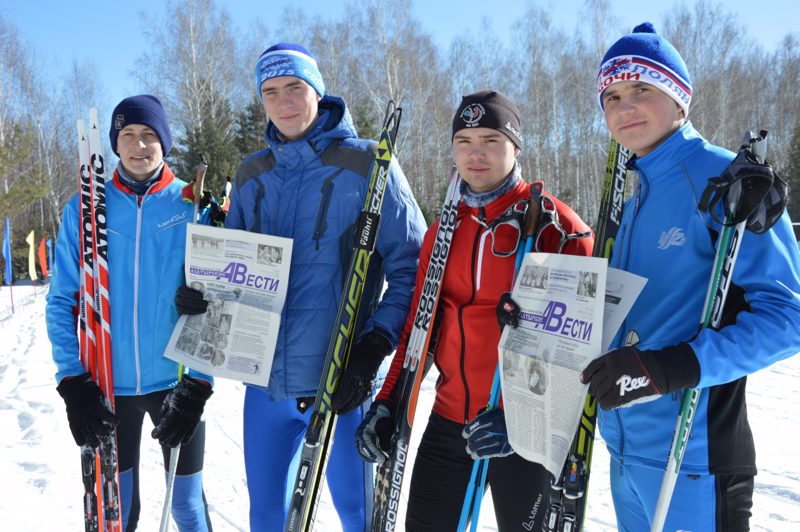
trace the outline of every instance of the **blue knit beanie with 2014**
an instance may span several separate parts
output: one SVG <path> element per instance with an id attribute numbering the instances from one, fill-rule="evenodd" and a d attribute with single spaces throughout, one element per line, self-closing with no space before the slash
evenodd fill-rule
<path id="1" fill-rule="evenodd" d="M 300 78 L 309 84 L 321 98 L 325 95 L 325 85 L 317 65 L 317 61 L 309 51 L 301 45 L 282 42 L 267 48 L 260 56 L 255 65 L 256 91 L 260 96 L 262 83 L 266 80 L 277 77 L 288 76 Z"/>
<path id="2" fill-rule="evenodd" d="M 145 94 L 124 98 L 113 110 L 109 136 L 113 152 L 118 155 L 117 146 L 118 133 L 126 126 L 132 124 L 140 124 L 151 128 L 157 135 L 162 146 L 163 156 L 167 156 L 172 146 L 171 134 L 166 114 L 161 102 L 154 96 Z"/>
<path id="3" fill-rule="evenodd" d="M 667 94 L 683 109 L 685 118 L 687 116 L 692 96 L 692 87 L 690 77 L 684 60 L 672 44 L 658 34 L 651 23 L 645 22 L 633 28 L 633 32 L 621 38 L 611 46 L 603 58 L 598 72 L 596 85 L 601 110 L 604 106 L 602 97 L 605 90 L 614 83 L 625 81 L 636 81 L 651 84 Z"/>

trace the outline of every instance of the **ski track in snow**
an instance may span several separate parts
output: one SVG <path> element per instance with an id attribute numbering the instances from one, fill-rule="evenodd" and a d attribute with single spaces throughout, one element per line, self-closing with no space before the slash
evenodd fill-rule
<path id="1" fill-rule="evenodd" d="M 0 532 L 83 531 L 79 455 L 69 430 L 63 403 L 55 390 L 54 371 L 44 319 L 44 287 L 38 285 L 36 297 L 31 286 L 14 286 L 15 312 L 11 315 L 8 286 L 0 287 L 0 480 Z M 793 357 L 748 378 L 748 412 L 756 441 L 759 473 L 756 478 L 751 529 L 758 532 L 800 531 L 800 446 L 793 445 L 791 424 L 800 408 L 800 357 Z M 207 499 L 215 532 L 248 531 L 248 500 L 242 449 L 241 422 L 244 385 L 220 378 L 206 408 L 207 434 L 204 476 Z M 142 508 L 139 531 L 158 530 L 164 492 L 164 474 L 160 449 L 150 437 L 151 423 L 145 420 L 141 456 L 141 492 Z M 585 532 L 611 532 L 617 529 L 608 483 L 608 457 L 602 442 L 598 439 L 593 460 Z M 424 381 L 412 438 L 411 464 L 434 398 L 435 373 Z M 318 508 L 315 530 L 322 532 L 341 532 L 341 527 L 326 489 Z M 496 531 L 490 493 L 485 496 L 481 514 L 480 532 Z M 403 487 L 409 485 L 410 469 Z M 404 503 L 399 522 L 404 519 Z"/>

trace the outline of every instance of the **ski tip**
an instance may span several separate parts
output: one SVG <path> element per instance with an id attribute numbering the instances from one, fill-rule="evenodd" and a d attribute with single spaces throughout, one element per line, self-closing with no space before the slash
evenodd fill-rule
<path id="1" fill-rule="evenodd" d="M 99 122 L 97 109 L 95 107 L 91 107 L 89 111 L 90 126 L 92 130 L 96 129 L 99 129 Z"/>

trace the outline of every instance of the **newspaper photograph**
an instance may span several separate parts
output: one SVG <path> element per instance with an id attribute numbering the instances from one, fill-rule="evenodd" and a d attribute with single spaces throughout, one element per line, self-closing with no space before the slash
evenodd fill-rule
<path id="1" fill-rule="evenodd" d="M 185 274 L 187 285 L 203 293 L 209 304 L 205 314 L 180 316 L 166 349 L 165 356 L 190 368 L 211 375 L 263 386 L 268 384 L 288 282 L 292 250 L 292 239 L 237 230 L 193 224 L 187 224 Z"/>
<path id="2" fill-rule="evenodd" d="M 521 308 L 519 328 L 504 328 L 498 348 L 500 359 L 502 394 L 509 441 L 515 452 L 527 460 L 539 463 L 556 476 L 560 473 L 580 419 L 587 387 L 579 382 L 579 374 L 588 363 L 602 353 L 607 344 L 603 343 L 607 334 L 604 323 L 608 269 L 606 259 L 542 253 L 526 254 L 511 295 Z M 619 327 L 644 283 L 630 282 L 639 289 L 626 289 L 627 272 L 611 273 L 614 294 L 611 299 L 614 310 L 608 313 L 615 320 L 614 332 Z"/>

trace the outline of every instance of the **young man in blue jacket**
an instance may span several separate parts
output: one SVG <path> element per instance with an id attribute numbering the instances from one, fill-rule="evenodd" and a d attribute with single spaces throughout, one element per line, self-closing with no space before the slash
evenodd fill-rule
<path id="1" fill-rule="evenodd" d="M 172 296 L 185 282 L 183 271 L 186 223 L 192 220 L 193 206 L 181 199 L 185 183 L 177 179 L 163 158 L 171 148 L 171 134 L 164 109 L 156 96 L 140 95 L 123 99 L 113 111 L 109 136 L 113 150 L 120 162 L 106 186 L 109 288 L 115 414 L 106 409 L 103 393 L 80 362 L 76 320 L 80 282 L 79 199 L 77 195 L 66 203 L 56 245 L 55 267 L 47 299 L 46 321 L 57 370 L 58 391 L 66 403 L 70 428 L 77 444 L 94 446 L 116 426 L 123 531 L 136 530 L 140 510 L 138 466 L 142 424 L 146 413 L 156 427 L 151 434 L 161 442 L 166 469 L 170 448 L 182 443 L 173 496 L 173 517 L 181 532 L 211 532 L 202 484 L 205 423 L 200 421 L 205 402 L 212 393 L 210 376 L 191 372 L 178 382 L 178 364 L 162 356 L 178 317 Z"/>
<path id="2" fill-rule="evenodd" d="M 800 259 L 788 215 L 784 213 L 772 228 L 760 234 L 745 230 L 734 271 L 723 321 L 719 329 L 698 329 L 715 253 L 715 244 L 721 225 L 697 206 L 710 178 L 722 175 L 735 154 L 707 142 L 687 120 L 693 90 L 686 65 L 676 49 L 656 33 L 652 25 L 646 22 L 616 42 L 603 57 L 597 79 L 597 90 L 608 129 L 617 141 L 635 153 L 628 166 L 639 176 L 633 197 L 627 201 L 610 265 L 649 279 L 613 343 L 611 351 L 589 364 L 581 376 L 599 403 L 599 426 L 611 456 L 611 484 L 619 530 L 633 532 L 650 529 L 684 388 L 699 387 L 703 390 L 664 530 L 748 531 L 756 466 L 754 443 L 747 417 L 745 388 L 747 375 L 800 351 Z"/>
<path id="3" fill-rule="evenodd" d="M 267 388 L 248 386 L 244 406 L 244 451 L 250 501 L 250 531 L 273 532 L 284 527 L 286 485 L 295 481 L 289 465 L 303 438 L 310 415 L 308 409 L 315 396 L 343 288 L 343 279 L 352 249 L 353 229 L 363 205 L 374 158 L 375 142 L 359 139 L 343 99 L 325 94 L 325 84 L 313 56 L 302 46 L 281 42 L 267 49 L 259 58 L 255 68 L 256 86 L 269 119 L 266 134 L 266 148 L 247 157 L 238 169 L 234 182 L 226 227 L 285 237 L 294 239 L 289 285 Z M 378 366 L 397 344 L 413 291 L 419 250 L 426 225 L 398 163 L 392 162 L 383 204 L 375 254 L 372 259 L 360 315 L 362 322 L 332 405 L 340 414 L 328 470 L 328 482 L 344 532 L 363 532 L 367 528 L 366 501 L 372 498 L 371 468 L 360 459 L 353 444 L 355 431 L 363 416 L 362 403 L 370 394 Z M 389 284 L 376 306 L 384 274 Z"/>

